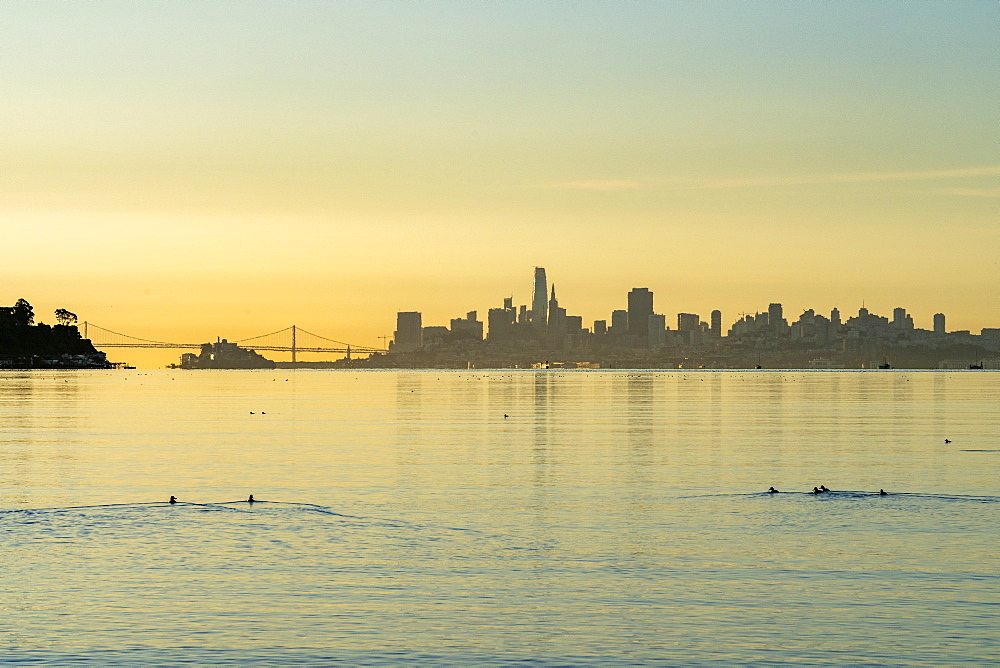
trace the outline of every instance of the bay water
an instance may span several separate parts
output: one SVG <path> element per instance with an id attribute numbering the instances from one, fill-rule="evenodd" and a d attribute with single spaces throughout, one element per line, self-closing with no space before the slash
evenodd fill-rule
<path id="1" fill-rule="evenodd" d="M 534 664 L 540 665 L 877 664 L 997 664 L 1000 647 L 1000 375 L 992 372 L 850 371 L 134 371 L 0 371 L 0 664 Z M 819 484 L 833 492 L 809 494 Z"/>

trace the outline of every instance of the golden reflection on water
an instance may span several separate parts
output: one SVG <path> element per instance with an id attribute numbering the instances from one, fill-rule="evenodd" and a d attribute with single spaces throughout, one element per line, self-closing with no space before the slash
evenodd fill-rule
<path id="1" fill-rule="evenodd" d="M 996 373 L 707 372 L 685 371 L 113 372 L 4 372 L 0 376 L 0 548 L 8 556 L 0 579 L 15 633 L 0 640 L 0 652 L 61 662 L 83 657 L 92 662 L 396 662 L 509 663 L 540 658 L 560 665 L 623 660 L 645 663 L 845 662 L 980 662 L 995 655 L 996 619 L 987 615 L 996 590 L 998 382 Z M 819 497 L 804 493 L 820 483 L 839 492 Z M 110 654 L 126 634 L 131 655 Z M 842 491 L 876 491 L 884 486 L 890 497 Z"/>

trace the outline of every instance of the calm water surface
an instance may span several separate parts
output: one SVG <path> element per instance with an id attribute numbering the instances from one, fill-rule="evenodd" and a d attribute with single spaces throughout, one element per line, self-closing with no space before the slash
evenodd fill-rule
<path id="1" fill-rule="evenodd" d="M 31 372 L 0 372 L 0 663 L 179 664 L 317 663 L 558 664 L 711 664 L 756 663 L 915 664 L 996 663 L 1000 650 L 1000 375 L 989 372 L 455 372 L 207 371 Z M 821 483 L 836 491 L 819 497 L 805 493 Z"/>

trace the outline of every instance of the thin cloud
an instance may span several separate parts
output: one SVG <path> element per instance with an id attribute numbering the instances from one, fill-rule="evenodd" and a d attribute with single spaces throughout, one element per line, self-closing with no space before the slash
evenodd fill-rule
<path id="1" fill-rule="evenodd" d="M 956 169 L 891 172 L 855 172 L 828 174 L 781 176 L 751 178 L 719 179 L 703 181 L 689 181 L 658 179 L 639 180 L 635 179 L 582 180 L 546 185 L 547 189 L 607 192 L 638 190 L 715 190 L 862 183 L 940 180 L 990 176 L 1000 176 L 1000 166 L 985 166 Z M 1000 189 L 992 188 L 955 188 L 947 190 L 949 194 L 966 196 L 995 197 Z"/>
<path id="2" fill-rule="evenodd" d="M 965 197 L 1000 198 L 1000 187 L 994 188 L 952 188 L 942 191 L 946 194 Z"/>
<path id="3" fill-rule="evenodd" d="M 678 185 L 675 189 L 715 189 L 794 186 L 799 185 L 819 185 L 849 183 L 865 183 L 903 181 L 939 180 L 985 176 L 1000 176 L 1000 166 L 990 166 L 945 170 L 933 170 L 898 172 L 859 172 L 835 174 L 822 174 L 807 176 L 802 175 L 779 177 L 770 177 L 743 179 L 723 179 L 698 184 Z"/>
<path id="4" fill-rule="evenodd" d="M 575 190 L 604 191 L 619 191 L 640 189 L 645 186 L 645 182 L 636 180 L 620 179 L 618 180 L 596 180 L 574 181 L 550 185 L 548 188 L 552 189 Z"/>

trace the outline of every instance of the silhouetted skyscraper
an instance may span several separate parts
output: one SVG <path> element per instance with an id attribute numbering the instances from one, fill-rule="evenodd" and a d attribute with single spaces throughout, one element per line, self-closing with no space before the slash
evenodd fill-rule
<path id="1" fill-rule="evenodd" d="M 628 334 L 648 337 L 648 317 L 653 314 L 653 293 L 647 288 L 633 288 L 628 294 Z"/>
<path id="2" fill-rule="evenodd" d="M 677 313 L 677 328 L 680 339 L 686 344 L 693 345 L 700 342 L 700 316 L 696 314 L 682 313 Z"/>
<path id="3" fill-rule="evenodd" d="M 398 312 L 396 329 L 393 340 L 393 352 L 411 352 L 423 348 L 423 339 L 422 316 L 420 312 Z"/>
<path id="4" fill-rule="evenodd" d="M 652 314 L 648 317 L 647 332 L 647 346 L 652 349 L 663 347 L 666 343 L 666 319 L 665 315 L 659 314 Z"/>
<path id="5" fill-rule="evenodd" d="M 711 322 L 710 331 L 713 338 L 721 338 L 722 320 L 722 315 L 720 310 L 712 310 L 710 317 Z"/>
<path id="6" fill-rule="evenodd" d="M 781 303 L 770 303 L 768 309 L 768 325 L 772 332 L 776 334 L 781 334 L 785 332 L 788 326 L 787 322 L 783 317 L 783 309 Z"/>
<path id="7" fill-rule="evenodd" d="M 617 337 L 618 336 L 624 336 L 628 331 L 628 311 L 621 309 L 612 311 L 611 325 L 611 329 L 610 333 Z"/>
<path id="8" fill-rule="evenodd" d="M 841 315 L 839 309 L 835 307 L 832 309 L 830 319 L 832 325 L 838 328 L 841 324 Z"/>
<path id="9" fill-rule="evenodd" d="M 548 296 L 546 274 L 545 269 L 540 267 L 535 267 L 533 299 L 532 302 L 532 322 L 535 327 L 541 331 L 545 331 L 547 323 L 547 302 Z"/>
<path id="10" fill-rule="evenodd" d="M 551 290 L 551 296 L 548 305 L 548 331 L 551 333 L 563 333 L 565 329 L 565 325 L 566 309 L 560 307 L 556 298 L 555 285 L 553 284 Z"/>
<path id="11" fill-rule="evenodd" d="M 938 313 L 933 316 L 933 326 L 935 334 L 945 334 L 946 330 L 945 315 L 942 313 Z"/>
<path id="12" fill-rule="evenodd" d="M 510 341 L 513 337 L 513 330 L 516 313 L 512 307 L 510 308 L 493 308 L 488 310 L 488 318 L 487 320 L 488 330 L 487 339 L 492 343 Z"/>

